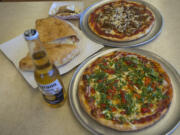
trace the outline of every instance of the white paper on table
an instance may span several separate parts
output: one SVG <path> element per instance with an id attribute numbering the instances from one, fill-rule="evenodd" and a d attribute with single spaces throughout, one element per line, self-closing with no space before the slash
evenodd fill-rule
<path id="1" fill-rule="evenodd" d="M 37 88 L 37 85 L 34 79 L 34 77 L 33 72 L 22 71 L 19 67 L 19 61 L 24 57 L 25 57 L 28 51 L 27 43 L 24 38 L 23 34 L 22 34 L 11 40 L 0 45 L 0 48 L 2 51 L 9 59 L 11 61 L 15 64 L 16 67 L 25 79 L 33 88 Z M 67 72 L 71 70 L 78 65 L 88 57 L 90 56 L 105 46 L 96 43 L 88 39 L 78 28 L 71 24 L 77 33 L 80 40 L 79 44 L 78 42 L 78 46 L 80 49 L 80 54 L 77 56 L 72 60 L 66 64 L 58 68 L 61 74 L 67 73 Z"/>

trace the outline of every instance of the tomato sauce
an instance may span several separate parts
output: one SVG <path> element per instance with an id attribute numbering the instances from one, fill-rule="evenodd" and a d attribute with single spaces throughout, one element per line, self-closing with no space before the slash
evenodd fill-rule
<path id="1" fill-rule="evenodd" d="M 156 113 L 154 113 L 154 114 L 140 119 L 136 120 L 135 120 L 131 123 L 135 124 L 136 122 L 138 124 L 139 122 L 139 124 L 148 122 L 153 120 L 154 119 L 155 119 L 160 116 L 162 111 L 166 108 L 167 108 L 169 103 L 169 99 L 165 99 L 167 100 L 162 101 L 162 103 L 156 111 Z"/>

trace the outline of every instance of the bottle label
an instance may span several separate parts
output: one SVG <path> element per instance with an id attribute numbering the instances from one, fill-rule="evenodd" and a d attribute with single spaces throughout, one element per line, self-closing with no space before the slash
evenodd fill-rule
<path id="1" fill-rule="evenodd" d="M 58 79 L 53 82 L 49 84 L 45 85 L 39 84 L 40 90 L 41 90 L 43 94 L 48 95 L 54 95 L 58 93 L 62 93 L 61 92 L 63 88 Z"/>

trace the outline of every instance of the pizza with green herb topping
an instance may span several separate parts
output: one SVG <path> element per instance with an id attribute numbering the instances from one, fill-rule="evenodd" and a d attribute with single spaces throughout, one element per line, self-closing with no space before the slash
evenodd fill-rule
<path id="1" fill-rule="evenodd" d="M 151 31 L 152 28 L 155 21 L 155 17 L 153 12 L 148 7 L 141 3 L 127 0 L 119 0 L 107 3 L 106 3 L 98 7 L 89 15 L 88 22 L 89 27 L 91 30 L 93 32 L 100 37 L 108 40 L 115 41 L 129 41 L 138 39 L 142 37 Z"/>
<path id="2" fill-rule="evenodd" d="M 88 65 L 83 72 L 81 77 L 79 81 L 78 90 L 78 94 L 81 105 L 84 109 L 89 115 L 91 117 L 103 125 L 121 131 L 129 131 L 138 130 L 149 126 L 155 123 L 161 119 L 165 114 L 167 112 L 172 100 L 173 94 L 172 84 L 168 75 L 161 65 L 156 61 L 141 55 L 135 53 L 120 51 L 113 51 L 98 58 Z"/>

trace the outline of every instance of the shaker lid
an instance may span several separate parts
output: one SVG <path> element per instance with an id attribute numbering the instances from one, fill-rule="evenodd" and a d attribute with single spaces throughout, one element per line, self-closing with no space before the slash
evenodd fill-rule
<path id="1" fill-rule="evenodd" d="M 33 29 L 28 29 L 30 30 L 26 30 L 24 33 L 24 36 L 26 40 L 33 40 L 37 39 L 39 35 L 37 30 Z"/>

